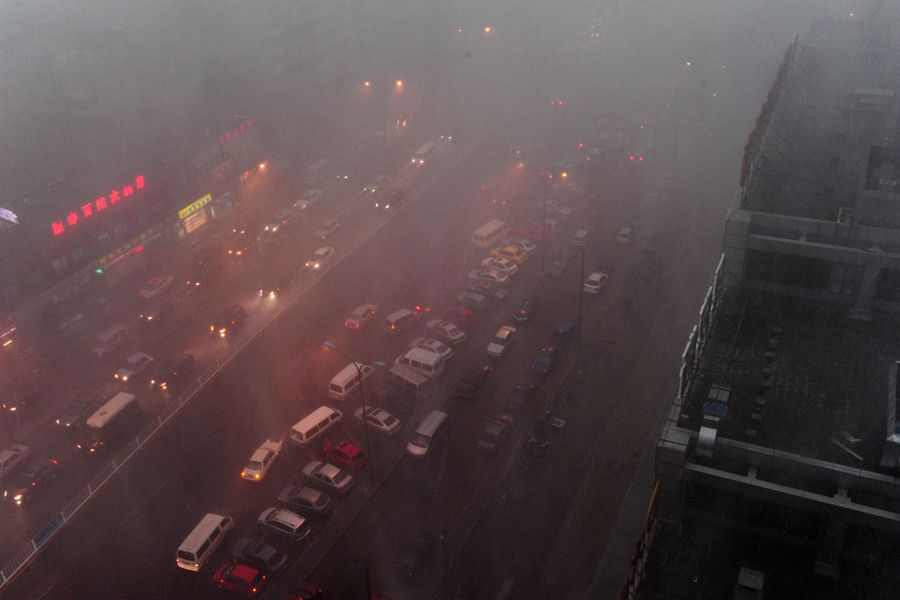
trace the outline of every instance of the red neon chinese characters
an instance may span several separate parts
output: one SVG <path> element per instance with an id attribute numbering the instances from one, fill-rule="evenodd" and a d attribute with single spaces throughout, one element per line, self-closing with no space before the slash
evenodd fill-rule
<path id="1" fill-rule="evenodd" d="M 67 217 L 67 222 L 69 226 L 73 226 L 77 224 L 79 220 L 78 214 L 74 212 L 70 212 Z"/>
<path id="2" fill-rule="evenodd" d="M 134 192 L 133 186 L 128 185 L 123 187 L 122 192 L 122 197 L 126 198 L 132 196 Z M 119 199 L 113 200 L 111 194 L 111 203 L 116 203 Z"/>
<path id="3" fill-rule="evenodd" d="M 135 179 L 135 188 L 138 189 L 143 189 L 145 185 L 145 180 L 143 175 L 138 175 Z"/>
<path id="4" fill-rule="evenodd" d="M 85 218 L 89 217 L 93 215 L 93 207 L 91 203 L 87 203 L 89 204 L 82 205 L 80 209 L 82 213 L 82 214 Z"/>
<path id="5" fill-rule="evenodd" d="M 52 232 L 55 237 L 63 233 L 66 230 L 62 221 L 55 221 L 51 223 Z"/>
<path id="6" fill-rule="evenodd" d="M 105 197 L 100 197 L 94 201 L 96 212 L 101 212 L 107 208 L 107 201 Z"/>
<path id="7" fill-rule="evenodd" d="M 136 175 L 132 183 L 123 186 L 119 189 L 114 189 L 106 196 L 97 197 L 94 201 L 80 205 L 77 209 L 70 212 L 62 219 L 50 222 L 53 237 L 59 236 L 75 226 L 81 221 L 85 220 L 100 212 L 104 211 L 124 199 L 135 195 L 137 191 L 144 189 L 146 185 L 145 175 Z"/>

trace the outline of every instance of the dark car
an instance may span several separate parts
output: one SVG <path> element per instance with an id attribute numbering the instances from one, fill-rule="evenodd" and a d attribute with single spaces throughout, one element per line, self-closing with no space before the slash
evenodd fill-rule
<path id="1" fill-rule="evenodd" d="M 565 320 L 558 323 L 554 329 L 553 334 L 554 341 L 559 345 L 566 343 L 570 339 L 575 328 L 575 323 L 569 320 Z"/>
<path id="2" fill-rule="evenodd" d="M 406 193 L 402 188 L 394 187 L 389 190 L 381 197 L 375 201 L 375 208 L 386 212 L 400 207 L 405 199 Z"/>
<path id="3" fill-rule="evenodd" d="M 532 291 L 519 294 L 513 299 L 512 310 L 512 315 L 513 319 L 519 322 L 527 322 L 532 318 L 539 303 L 539 297 Z"/>
<path id="4" fill-rule="evenodd" d="M 262 298 L 276 299 L 287 287 L 290 279 L 285 275 L 278 273 L 267 273 L 261 279 L 261 283 L 257 293 Z"/>
<path id="5" fill-rule="evenodd" d="M 229 233 L 225 241 L 225 254 L 234 259 L 241 259 L 245 257 L 252 251 L 255 241 L 247 229 L 242 227 L 234 227 Z"/>
<path id="6" fill-rule="evenodd" d="M 328 513 L 332 506 L 331 497 L 326 493 L 309 486 L 304 486 L 288 485 L 281 492 L 278 497 L 278 501 L 287 506 L 290 510 L 299 512 L 304 515 L 324 515 Z"/>
<path id="7" fill-rule="evenodd" d="M 411 580 L 420 567 L 425 564 L 433 549 L 435 539 L 428 539 L 411 538 L 403 543 L 395 558 L 395 571 L 397 575 L 406 580 Z"/>
<path id="8" fill-rule="evenodd" d="M 44 458 L 35 460 L 19 472 L 9 485 L 4 489 L 3 496 L 17 506 L 21 506 L 29 502 L 35 493 L 47 486 L 56 479 L 58 466 L 56 459 Z"/>
<path id="9" fill-rule="evenodd" d="M 191 272 L 187 280 L 188 285 L 199 287 L 207 283 L 212 279 L 222 266 L 221 254 L 207 250 L 201 253 L 196 257 L 191 266 Z"/>
<path id="10" fill-rule="evenodd" d="M 247 313 L 243 306 L 239 305 L 233 305 L 219 316 L 210 326 L 210 334 L 224 338 L 234 333 L 242 328 L 246 321 Z"/>
<path id="11" fill-rule="evenodd" d="M 454 305 L 444 310 L 442 314 L 443 318 L 463 328 L 470 328 L 475 327 L 478 322 L 478 314 L 471 308 L 461 305 Z"/>
<path id="12" fill-rule="evenodd" d="M 254 568 L 265 574 L 272 575 L 280 574 L 288 565 L 289 557 L 275 548 L 261 541 L 245 538 L 241 538 L 231 546 L 231 555 L 234 560 Z"/>
<path id="13" fill-rule="evenodd" d="M 479 437 L 477 445 L 478 449 L 483 452 L 491 455 L 496 454 L 508 433 L 509 427 L 513 419 L 508 415 L 502 414 L 495 417 L 488 425 Z"/>
<path id="14" fill-rule="evenodd" d="M 470 399 L 476 395 L 486 384 L 493 369 L 488 364 L 477 368 L 464 376 L 458 383 L 455 390 L 455 396 L 462 399 Z"/>
<path id="15" fill-rule="evenodd" d="M 555 368 L 559 352 L 559 347 L 554 344 L 550 344 L 543 347 L 533 364 L 533 369 L 536 374 L 541 375 L 547 375 Z"/>
<path id="16" fill-rule="evenodd" d="M 196 368 L 196 362 L 194 356 L 190 354 L 181 354 L 181 355 L 163 364 L 150 380 L 151 387 L 158 389 L 163 392 L 176 393 L 184 387 L 194 373 Z"/>
<path id="17" fill-rule="evenodd" d="M 505 409 L 511 412 L 519 413 L 532 404 L 536 397 L 537 389 L 537 385 L 533 384 L 517 384 L 510 392 L 505 405 Z"/>
<path id="18" fill-rule="evenodd" d="M 83 396 L 70 403 L 54 421 L 60 427 L 73 429 L 81 426 L 88 417 L 93 413 L 96 408 L 98 403 L 96 399 L 89 396 Z"/>
<path id="19" fill-rule="evenodd" d="M 310 582 L 300 582 L 289 595 L 286 600 L 325 600 L 324 592 L 320 586 Z"/>
<path id="20" fill-rule="evenodd" d="M 14 386 L 12 394 L 8 394 L 4 393 L 4 398 L 2 401 L 2 409 L 6 412 L 13 413 L 20 412 L 24 410 L 35 402 L 39 395 L 39 388 L 36 384 L 26 383 L 21 383 Z"/>
<path id="21" fill-rule="evenodd" d="M 562 276 L 568 268 L 573 256 L 566 254 L 555 257 L 549 258 L 546 265 L 546 272 L 550 277 L 558 278 Z"/>

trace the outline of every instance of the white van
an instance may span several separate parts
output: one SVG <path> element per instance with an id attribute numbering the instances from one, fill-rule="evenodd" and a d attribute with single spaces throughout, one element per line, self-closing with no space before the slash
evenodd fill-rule
<path id="1" fill-rule="evenodd" d="M 448 414 L 435 410 L 428 414 L 417 428 L 406 448 L 407 452 L 414 457 L 425 457 L 429 449 L 434 443 L 435 440 L 443 429 L 442 425 L 446 421 Z"/>
<path id="2" fill-rule="evenodd" d="M 324 433 L 333 426 L 341 421 L 343 415 L 341 411 L 327 406 L 321 406 L 293 426 L 289 433 L 292 443 L 300 447 L 305 447 L 312 441 Z"/>
<path id="3" fill-rule="evenodd" d="M 430 377 L 435 377 L 441 374 L 445 365 L 444 359 L 437 353 L 418 347 L 409 350 L 398 358 L 395 363 L 400 365 L 404 365 L 423 375 Z"/>
<path id="4" fill-rule="evenodd" d="M 103 357 L 120 345 L 125 338 L 125 326 L 118 324 L 110 327 L 103 331 L 94 341 L 91 346 L 91 350 L 96 357 Z"/>
<path id="5" fill-rule="evenodd" d="M 313 185 L 317 183 L 329 165 L 329 161 L 326 159 L 320 159 L 310 165 L 304 172 L 304 180 L 307 185 Z"/>
<path id="6" fill-rule="evenodd" d="M 585 246 L 590 235 L 589 230 L 585 229 L 578 229 L 575 234 L 572 241 L 572 247 L 583 247 Z"/>
<path id="7" fill-rule="evenodd" d="M 396 332 L 404 330 L 416 323 L 418 319 L 418 315 L 414 312 L 408 309 L 400 309 L 388 315 L 384 321 L 386 329 L 390 332 Z"/>
<path id="8" fill-rule="evenodd" d="M 622 227 L 619 232 L 616 239 L 616 242 L 621 245 L 625 245 L 630 244 L 633 238 L 633 231 L 631 227 Z"/>
<path id="9" fill-rule="evenodd" d="M 329 385 L 328 392 L 330 397 L 335 400 L 342 401 L 350 394 L 357 389 L 357 387 L 371 375 L 373 371 L 372 365 L 366 364 L 359 364 L 359 369 L 351 362 L 339 372 L 331 381 Z"/>
<path id="10" fill-rule="evenodd" d="M 472 242 L 476 247 L 487 248 L 495 246 L 505 238 L 509 232 L 509 226 L 503 221 L 494 219 L 489 221 L 475 231 L 472 236 Z"/>
<path id="11" fill-rule="evenodd" d="M 209 513 L 204 516 L 178 548 L 176 559 L 177 566 L 186 570 L 197 572 L 223 541 L 227 532 L 232 529 L 234 523 L 232 517 Z"/>
<path id="12" fill-rule="evenodd" d="M 417 165 L 424 165 L 428 157 L 435 151 L 437 146 L 432 142 L 428 142 L 419 147 L 412 158 L 412 164 Z"/>

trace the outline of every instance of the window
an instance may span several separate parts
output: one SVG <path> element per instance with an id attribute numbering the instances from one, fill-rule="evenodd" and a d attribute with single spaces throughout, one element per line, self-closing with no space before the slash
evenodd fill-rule
<path id="1" fill-rule="evenodd" d="M 885 302 L 900 303 L 900 271 L 892 269 L 884 269 L 880 271 L 878 280 L 877 295 L 878 299 Z"/>
<path id="2" fill-rule="evenodd" d="M 836 294 L 848 296 L 855 296 L 859 290 L 859 286 L 864 268 L 862 266 L 836 262 L 832 264 L 830 291 Z"/>
<path id="3" fill-rule="evenodd" d="M 765 283 L 823 291 L 828 290 L 831 278 L 832 264 L 824 260 L 792 255 L 779 254 L 754 250 L 750 250 L 747 255 L 747 262 L 745 270 L 745 279 Z"/>

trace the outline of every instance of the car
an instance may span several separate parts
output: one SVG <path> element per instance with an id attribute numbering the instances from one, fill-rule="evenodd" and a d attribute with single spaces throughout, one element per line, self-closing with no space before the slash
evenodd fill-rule
<path id="1" fill-rule="evenodd" d="M 520 413 L 534 402 L 537 392 L 537 384 L 516 384 L 509 393 L 505 405 L 505 410 L 515 413 Z"/>
<path id="2" fill-rule="evenodd" d="M 505 300 L 509 294 L 509 290 L 505 287 L 497 283 L 480 280 L 468 280 L 466 283 L 466 289 L 472 292 L 481 294 L 499 301 Z"/>
<path id="3" fill-rule="evenodd" d="M 537 251 L 537 244 L 526 238 L 515 238 L 507 241 L 507 247 L 514 246 L 519 248 L 528 254 L 531 254 Z M 510 256 L 502 254 L 498 254 L 507 258 L 515 259 Z"/>
<path id="4" fill-rule="evenodd" d="M 450 321 L 459 326 L 469 328 L 474 327 L 478 321 L 478 315 L 473 309 L 460 305 L 456 305 L 447 308 L 443 311 L 442 315 L 444 319 Z"/>
<path id="5" fill-rule="evenodd" d="M 357 421 L 380 433 L 385 437 L 390 437 L 401 431 L 402 425 L 398 419 L 383 409 L 370 406 L 366 406 L 365 409 L 366 420 L 363 419 L 363 408 L 361 407 L 354 412 L 354 416 Z"/>
<path id="6" fill-rule="evenodd" d="M 319 247 L 307 260 L 305 264 L 306 268 L 315 272 L 324 270 L 330 263 L 335 253 L 334 247 Z"/>
<path id="7" fill-rule="evenodd" d="M 561 205 L 551 201 L 547 201 L 544 211 L 548 217 L 551 217 L 555 220 L 560 221 L 564 221 L 572 214 L 572 210 L 570 207 Z"/>
<path id="8" fill-rule="evenodd" d="M 274 463 L 276 459 L 280 454 L 283 448 L 283 440 L 275 441 L 268 439 L 264 443 L 257 448 L 252 455 L 241 472 L 241 478 L 252 481 L 261 481 Z"/>
<path id="9" fill-rule="evenodd" d="M 377 304 L 368 303 L 355 308 L 348 318 L 344 322 L 344 326 L 348 329 L 359 330 L 365 327 L 375 315 L 378 308 Z"/>
<path id="10" fill-rule="evenodd" d="M 552 277 L 557 278 L 561 277 L 568 268 L 571 262 L 572 255 L 568 254 L 562 254 L 548 260 L 546 266 L 546 273 Z"/>
<path id="11" fill-rule="evenodd" d="M 533 364 L 533 371 L 539 375 L 547 375 L 554 369 L 558 359 L 559 347 L 554 344 L 548 344 L 541 349 Z"/>
<path id="12" fill-rule="evenodd" d="M 239 539 L 231 546 L 230 553 L 234 561 L 251 567 L 267 575 L 278 575 L 287 567 L 289 560 L 288 555 L 261 541 L 244 537 Z"/>
<path id="13" fill-rule="evenodd" d="M 185 353 L 180 355 L 175 358 L 168 361 L 159 368 L 150 381 L 151 389 L 159 389 L 160 391 L 174 393 L 178 391 L 185 385 L 196 369 L 196 362 L 193 355 Z"/>
<path id="14" fill-rule="evenodd" d="M 319 189 L 311 189 L 304 192 L 299 199 L 294 202 L 293 207 L 301 210 L 306 210 L 310 208 L 324 197 L 324 192 Z"/>
<path id="15" fill-rule="evenodd" d="M 477 443 L 477 447 L 480 451 L 490 455 L 496 454 L 507 436 L 510 426 L 514 419 L 510 416 L 505 414 L 499 414 L 488 425 L 480 435 Z"/>
<path id="16" fill-rule="evenodd" d="M 321 461 L 312 461 L 304 466 L 302 470 L 303 476 L 314 485 L 341 494 L 346 493 L 352 486 L 354 482 L 352 476 L 333 464 Z"/>
<path id="17" fill-rule="evenodd" d="M 167 298 L 148 302 L 141 312 L 139 318 L 144 325 L 157 324 L 168 319 L 169 315 L 177 308 L 182 299 L 178 294 Z M 191 285 L 190 283 L 185 285 Z"/>
<path id="18" fill-rule="evenodd" d="M 252 248 L 253 242 L 252 237 L 249 233 L 246 228 L 240 227 L 233 227 L 229 233 L 225 242 L 225 250 L 227 255 L 233 258 L 238 259 L 247 256 Z"/>
<path id="19" fill-rule="evenodd" d="M 395 574 L 402 580 L 410 581 L 424 564 L 426 564 L 435 546 L 435 542 L 436 538 L 425 539 L 417 538 L 411 538 L 402 542 L 395 558 L 394 563 Z"/>
<path id="20" fill-rule="evenodd" d="M 260 593 L 267 581 L 267 577 L 258 570 L 250 566 L 240 563 L 224 563 L 218 567 L 213 576 L 213 581 L 217 588 L 223 589 L 249 597 L 253 597 Z"/>
<path id="21" fill-rule="evenodd" d="M 165 290 L 170 285 L 175 278 L 171 275 L 167 275 L 163 276 L 155 276 L 146 281 L 139 293 L 139 297 L 142 299 L 151 299 L 155 297 Z"/>
<path id="22" fill-rule="evenodd" d="M 313 583 L 303 581 L 298 584 L 287 598 L 286 600 L 325 600 L 324 592 L 321 587 Z M 371 600 L 375 600 L 374 594 Z"/>
<path id="23" fill-rule="evenodd" d="M 56 425 L 65 428 L 78 428 L 96 409 L 98 403 L 96 399 L 89 396 L 81 396 L 67 405 L 55 420 Z"/>
<path id="24" fill-rule="evenodd" d="M 29 502 L 37 490 L 42 489 L 56 479 L 58 464 L 58 460 L 51 458 L 41 458 L 33 461 L 20 471 L 11 482 L 3 491 L 3 497 L 17 506 L 21 506 Z"/>
<path id="25" fill-rule="evenodd" d="M 26 459 L 30 456 L 31 452 L 30 448 L 22 444 L 13 444 L 0 453 L 0 479 L 7 477 Z"/>
<path id="26" fill-rule="evenodd" d="M 129 356 L 122 367 L 115 372 L 114 378 L 122 383 L 133 382 L 153 365 L 154 360 L 149 354 L 137 352 Z"/>
<path id="27" fill-rule="evenodd" d="M 374 206 L 375 208 L 385 212 L 401 206 L 405 198 L 406 194 L 402 188 L 395 187 L 388 190 L 383 197 L 376 199 Z"/>
<path id="28" fill-rule="evenodd" d="M 583 290 L 585 293 L 598 294 L 606 284 L 609 278 L 608 274 L 597 271 L 591 273 L 586 280 L 583 286 Z"/>
<path id="29" fill-rule="evenodd" d="M 274 301 L 290 284 L 288 275 L 277 271 L 270 270 L 262 275 L 261 282 L 258 292 L 259 298 L 267 298 Z"/>
<path id="30" fill-rule="evenodd" d="M 414 309 L 417 314 L 421 316 L 432 312 L 443 293 L 431 290 L 422 293 L 415 304 Z"/>
<path id="31" fill-rule="evenodd" d="M 534 291 L 526 291 L 518 293 L 513 301 L 512 308 L 512 318 L 519 322 L 527 322 L 532 318 L 539 305 L 539 298 Z"/>
<path id="32" fill-rule="evenodd" d="M 218 316 L 214 322 L 210 325 L 209 330 L 211 335 L 223 338 L 233 334 L 241 329 L 244 325 L 247 317 L 247 313 L 243 306 L 235 304 L 230 307 L 224 312 Z"/>
<path id="33" fill-rule="evenodd" d="M 0 405 L 4 411 L 12 413 L 20 412 L 28 406 L 32 404 L 40 398 L 41 391 L 38 385 L 35 383 L 22 382 L 15 385 L 12 390 L 12 393 L 4 393 L 2 402 Z"/>
<path id="34" fill-rule="evenodd" d="M 269 221 L 264 225 L 263 230 L 264 234 L 273 235 L 283 233 L 289 224 L 294 220 L 295 214 L 291 209 L 284 209 L 275 213 Z"/>
<path id="35" fill-rule="evenodd" d="M 519 265 L 525 262 L 528 257 L 528 252 L 518 245 L 511 244 L 507 244 L 503 246 L 493 248 L 490 252 L 491 257 L 505 259 Z"/>
<path id="36" fill-rule="evenodd" d="M 484 365 L 476 368 L 468 373 L 458 382 L 454 392 L 455 397 L 467 400 L 472 398 L 486 385 L 493 368 L 488 365 Z"/>
<path id="37" fill-rule="evenodd" d="M 366 456 L 362 449 L 352 442 L 348 440 L 333 440 L 325 443 L 322 452 L 323 458 L 327 459 L 333 464 L 348 470 L 357 470 L 363 467 L 366 463 Z"/>
<path id="38" fill-rule="evenodd" d="M 299 511 L 305 515 L 310 514 L 318 516 L 324 515 L 328 513 L 332 506 L 331 498 L 325 493 L 312 487 L 300 485 L 289 485 L 284 488 L 278 496 L 278 501 L 294 511 Z"/>
<path id="39" fill-rule="evenodd" d="M 633 229 L 630 227 L 622 227 L 618 233 L 616 239 L 616 243 L 620 245 L 626 245 L 630 244 L 633 238 Z"/>
<path id="40" fill-rule="evenodd" d="M 309 524 L 305 518 L 284 508 L 270 507 L 262 511 L 257 519 L 257 523 L 262 529 L 286 538 L 290 543 L 301 541 L 308 536 L 310 529 Z"/>
<path id="41" fill-rule="evenodd" d="M 517 330 L 513 326 L 503 325 L 496 333 L 487 347 L 487 355 L 494 358 L 500 358 L 507 350 L 511 344 Z"/>
<path id="42" fill-rule="evenodd" d="M 512 276 L 518 272 L 519 268 L 518 264 L 506 258 L 489 257 L 484 259 L 480 263 L 482 267 L 495 270 L 505 274 L 508 276 Z"/>
<path id="43" fill-rule="evenodd" d="M 330 220 L 323 221 L 318 229 L 314 233 L 314 237 L 321 239 L 325 239 L 331 235 L 339 226 L 339 222 L 333 219 L 328 219 Z"/>
<path id="44" fill-rule="evenodd" d="M 437 354 L 445 361 L 449 360 L 453 354 L 453 350 L 446 344 L 436 339 L 428 337 L 420 337 L 412 341 L 409 348 L 421 348 Z"/>
<path id="45" fill-rule="evenodd" d="M 386 175 L 378 175 L 368 184 L 362 188 L 361 193 L 375 195 L 384 190 L 391 182 L 391 178 Z"/>
<path id="46" fill-rule="evenodd" d="M 553 338 L 557 345 L 562 345 L 566 343 L 571 339 L 575 326 L 574 321 L 568 320 L 564 320 L 559 322 L 558 322 L 553 331 Z"/>
<path id="47" fill-rule="evenodd" d="M 484 268 L 470 270 L 467 275 L 467 280 L 477 280 L 486 281 L 499 284 L 507 284 L 509 281 L 509 276 L 505 273 L 494 269 Z"/>
<path id="48" fill-rule="evenodd" d="M 491 306 L 491 301 L 489 297 L 484 294 L 476 292 L 462 292 L 455 297 L 456 304 L 473 310 L 481 312 L 487 309 Z"/>
<path id="49" fill-rule="evenodd" d="M 458 344 L 465 340 L 466 336 L 465 332 L 451 322 L 446 320 L 435 319 L 428 321 L 426 328 L 438 337 L 452 344 Z"/>

